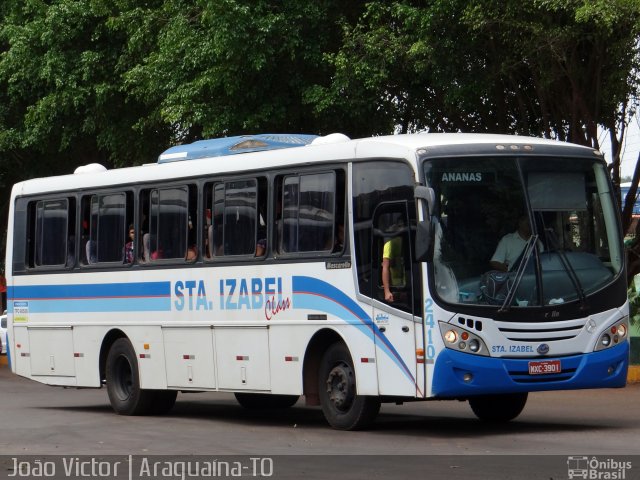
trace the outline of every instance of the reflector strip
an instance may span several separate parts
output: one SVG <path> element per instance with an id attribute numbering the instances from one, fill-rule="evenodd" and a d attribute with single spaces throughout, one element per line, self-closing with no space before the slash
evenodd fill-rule
<path id="1" fill-rule="evenodd" d="M 240 361 L 244 361 L 249 360 L 249 356 L 243 355 L 237 355 L 236 358 L 236 360 Z"/>
<path id="2" fill-rule="evenodd" d="M 361 359 L 361 363 L 375 363 L 375 358 L 371 358 L 363 357 Z"/>
<path id="3" fill-rule="evenodd" d="M 288 362 L 298 362 L 299 360 L 300 359 L 296 356 L 285 356 L 285 361 Z"/>
<path id="4" fill-rule="evenodd" d="M 21 352 L 21 356 L 24 357 L 29 357 L 30 355 L 30 353 L 26 352 Z"/>
<path id="5" fill-rule="evenodd" d="M 183 355 L 183 359 L 186 360 L 191 360 L 195 359 L 195 355 Z"/>
<path id="6" fill-rule="evenodd" d="M 142 353 L 138 356 L 142 359 L 146 359 L 150 358 L 150 354 L 146 354 Z"/>
<path id="7" fill-rule="evenodd" d="M 74 357 L 76 358 L 80 358 L 84 357 L 84 354 L 82 353 L 76 353 L 78 352 L 74 353 Z"/>

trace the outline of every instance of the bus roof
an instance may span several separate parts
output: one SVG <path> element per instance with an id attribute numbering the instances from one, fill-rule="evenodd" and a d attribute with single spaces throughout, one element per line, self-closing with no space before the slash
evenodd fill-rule
<path id="1" fill-rule="evenodd" d="M 158 163 L 100 171 L 96 169 L 79 169 L 80 173 L 22 181 L 14 186 L 13 195 L 28 195 L 37 193 L 133 184 L 183 178 L 280 168 L 296 164 L 309 164 L 323 162 L 349 161 L 370 158 L 403 158 L 411 160 L 416 158 L 418 150 L 444 146 L 487 145 L 506 146 L 527 145 L 531 146 L 540 145 L 552 146 L 559 149 L 574 149 L 584 150 L 585 154 L 595 151 L 590 148 L 541 138 L 506 135 L 450 133 L 417 133 L 372 137 L 352 140 L 342 134 L 330 134 L 323 138 L 314 135 L 278 134 L 233 137 L 195 142 L 189 145 L 173 147 L 165 151 L 161 157 L 182 152 L 182 158 L 169 158 Z M 269 146 L 253 149 L 241 139 L 262 141 Z M 236 145 L 242 146 L 238 153 L 230 154 L 219 153 Z M 182 160 L 191 159 L 186 166 Z"/>

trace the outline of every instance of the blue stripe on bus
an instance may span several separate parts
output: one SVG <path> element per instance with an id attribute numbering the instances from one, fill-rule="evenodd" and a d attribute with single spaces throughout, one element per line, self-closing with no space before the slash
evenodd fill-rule
<path id="1" fill-rule="evenodd" d="M 171 293 L 170 282 L 140 282 L 135 283 L 49 285 L 17 286 L 8 288 L 9 308 L 13 311 L 13 302 L 28 301 L 29 313 L 99 312 L 142 311 L 171 311 Z"/>
<path id="2" fill-rule="evenodd" d="M 390 341 L 383 335 L 367 313 L 354 301 L 340 290 L 328 283 L 315 278 L 303 276 L 295 276 L 292 279 L 293 303 L 294 309 L 307 309 L 326 312 L 336 316 L 354 326 L 372 340 L 376 339 L 376 344 L 402 371 L 405 376 L 417 387 L 416 381 L 414 376 Z"/>
<path id="3" fill-rule="evenodd" d="M 46 299 L 115 298 L 151 297 L 170 296 L 171 292 L 170 282 L 164 282 L 109 283 L 97 284 L 40 285 L 26 286 L 14 286 L 8 288 L 8 296 L 14 300 L 31 299 L 41 300 Z"/>

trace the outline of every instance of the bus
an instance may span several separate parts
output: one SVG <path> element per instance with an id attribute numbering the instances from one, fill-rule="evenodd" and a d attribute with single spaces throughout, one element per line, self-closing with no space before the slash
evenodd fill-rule
<path id="1" fill-rule="evenodd" d="M 631 187 L 631 182 L 625 182 L 620 184 L 621 201 L 621 205 L 623 206 L 627 195 Z M 633 206 L 632 213 L 633 217 L 637 217 L 640 216 L 640 200 L 636 193 L 636 198 Z"/>
<path id="2" fill-rule="evenodd" d="M 108 170 L 96 164 L 78 168 L 73 174 L 16 183 L 11 195 L 6 264 L 8 288 L 8 337 L 10 365 L 15 374 L 50 385 L 80 388 L 106 388 L 112 410 L 121 415 L 166 414 L 174 405 L 179 392 L 228 392 L 247 408 L 289 408 L 303 396 L 307 405 L 320 406 L 328 425 L 340 430 L 362 429 L 375 420 L 382 403 L 448 399 L 467 401 L 478 419 L 503 423 L 519 416 L 531 391 L 624 387 L 629 362 L 629 323 L 622 236 L 617 203 L 602 155 L 591 148 L 535 138 L 502 135 L 421 133 L 354 139 L 341 135 L 263 134 L 204 140 L 167 149 L 154 164 Z M 521 253 L 504 272 L 490 265 L 502 237 L 512 235 L 522 217 L 530 233 L 520 240 Z"/>

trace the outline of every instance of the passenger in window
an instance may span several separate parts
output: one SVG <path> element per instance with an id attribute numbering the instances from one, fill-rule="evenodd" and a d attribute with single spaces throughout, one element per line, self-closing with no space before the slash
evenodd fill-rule
<path id="1" fill-rule="evenodd" d="M 258 230 L 255 257 L 261 257 L 266 254 L 267 240 L 266 238 L 267 234 L 267 228 L 265 220 L 265 215 L 262 208 L 261 208 L 259 213 Z"/>
<path id="2" fill-rule="evenodd" d="M 89 222 L 86 218 L 82 222 L 81 248 L 81 260 L 83 264 L 89 264 L 96 263 L 96 251 L 95 242 L 90 239 Z"/>
<path id="3" fill-rule="evenodd" d="M 192 220 L 190 215 L 188 218 L 188 233 L 187 237 L 188 243 L 187 251 L 185 257 L 186 261 L 195 261 L 198 256 L 198 252 L 196 234 Z"/>
<path id="4" fill-rule="evenodd" d="M 125 243 L 124 250 L 124 263 L 133 263 L 134 257 L 134 248 L 135 230 L 133 224 L 130 224 L 128 231 L 129 241 Z"/>
<path id="5" fill-rule="evenodd" d="M 393 303 L 396 299 L 391 289 L 393 287 L 404 287 L 406 282 L 405 277 L 403 243 L 403 239 L 400 235 L 385 242 L 383 249 L 382 262 L 382 280 L 384 292 L 384 298 L 386 302 Z M 403 221 L 399 221 L 392 229 L 399 231 L 404 227 Z"/>
<path id="6" fill-rule="evenodd" d="M 222 231 L 221 224 L 216 222 L 208 228 L 208 238 L 209 254 L 211 258 L 224 255 L 224 245 L 221 239 L 222 235 Z"/>
<path id="7" fill-rule="evenodd" d="M 267 242 L 266 238 L 262 238 L 257 241 L 256 247 L 256 251 L 255 256 L 257 257 L 261 257 L 265 255 L 266 251 Z"/>
<path id="8" fill-rule="evenodd" d="M 150 256 L 152 260 L 156 260 L 165 258 L 165 255 L 163 247 L 161 246 L 159 242 L 156 245 L 156 250 L 152 251 Z"/>
<path id="9" fill-rule="evenodd" d="M 150 261 L 151 257 L 150 244 L 150 233 L 144 233 L 142 236 L 142 258 L 141 260 L 146 263 Z"/>
<path id="10" fill-rule="evenodd" d="M 87 241 L 86 246 L 86 257 L 89 264 L 93 264 L 97 263 L 97 252 L 96 243 L 95 241 L 91 239 Z"/>
<path id="11" fill-rule="evenodd" d="M 198 255 L 197 246 L 193 245 L 189 247 L 188 248 L 186 253 L 186 257 L 185 257 L 187 261 L 194 261 L 197 259 Z"/>

